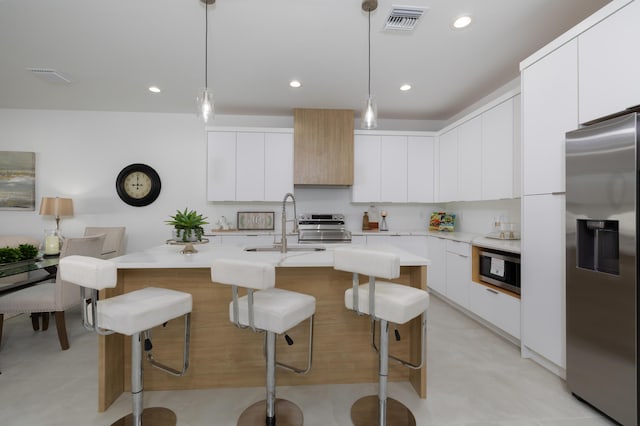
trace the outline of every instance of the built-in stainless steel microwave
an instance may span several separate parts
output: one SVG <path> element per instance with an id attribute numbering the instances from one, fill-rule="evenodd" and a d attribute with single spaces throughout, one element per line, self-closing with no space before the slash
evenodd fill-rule
<path id="1" fill-rule="evenodd" d="M 493 285 L 506 289 L 515 293 L 520 294 L 521 290 L 520 279 L 520 255 L 511 253 L 494 250 L 484 250 L 479 252 L 479 272 L 480 280 Z"/>

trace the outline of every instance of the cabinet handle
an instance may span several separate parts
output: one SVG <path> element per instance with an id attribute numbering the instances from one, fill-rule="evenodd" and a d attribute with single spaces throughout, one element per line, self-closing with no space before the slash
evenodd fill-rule
<path id="1" fill-rule="evenodd" d="M 492 293 L 496 295 L 499 295 L 499 292 L 495 290 L 489 288 L 485 288 L 486 290 L 487 291 Z"/>

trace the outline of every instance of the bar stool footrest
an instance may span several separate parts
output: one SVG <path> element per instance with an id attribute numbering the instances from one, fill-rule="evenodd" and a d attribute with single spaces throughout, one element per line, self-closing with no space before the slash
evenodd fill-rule
<path id="1" fill-rule="evenodd" d="M 370 395 L 359 399 L 351 406 L 351 419 L 354 426 L 371 426 L 378 425 L 379 421 L 379 399 L 377 395 Z M 404 404 L 392 398 L 387 398 L 386 402 L 387 406 L 387 424 L 383 426 L 416 426 L 415 418 L 411 411 Z"/>
<path id="2" fill-rule="evenodd" d="M 144 408 L 142 415 L 142 426 L 176 426 L 177 422 L 177 416 L 172 410 L 162 407 L 153 407 L 149 408 Z M 135 426 L 133 419 L 133 416 L 130 412 L 129 414 L 121 418 L 112 424 L 111 426 Z"/>
<path id="3" fill-rule="evenodd" d="M 303 426 L 303 414 L 300 408 L 292 402 L 284 399 L 277 398 L 275 401 L 275 415 L 276 421 L 274 424 L 278 426 Z M 258 425 L 263 426 L 268 425 L 266 417 L 266 400 L 262 400 L 248 407 L 240 416 L 237 423 L 238 426 L 254 426 Z"/>

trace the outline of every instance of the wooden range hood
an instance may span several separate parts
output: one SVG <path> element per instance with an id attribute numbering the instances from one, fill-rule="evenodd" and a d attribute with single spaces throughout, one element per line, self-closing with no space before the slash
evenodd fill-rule
<path id="1" fill-rule="evenodd" d="M 354 110 L 304 109 L 295 108 L 294 113 L 294 185 L 331 185 L 348 186 L 353 185 L 354 137 Z"/>

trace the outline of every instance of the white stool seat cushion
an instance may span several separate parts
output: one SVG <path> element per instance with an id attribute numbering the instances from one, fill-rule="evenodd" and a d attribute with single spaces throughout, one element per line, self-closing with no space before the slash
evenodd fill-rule
<path id="1" fill-rule="evenodd" d="M 116 265 L 112 262 L 92 257 L 76 255 L 71 255 L 60 259 L 59 267 L 60 269 L 60 276 L 62 280 L 84 287 L 98 290 L 115 287 L 117 282 L 117 270 Z"/>
<path id="2" fill-rule="evenodd" d="M 221 259 L 214 261 L 211 270 L 211 280 L 222 284 L 233 285 L 260 290 L 275 287 L 275 267 L 270 263 L 230 259 Z"/>
<path id="3" fill-rule="evenodd" d="M 418 316 L 428 308 L 429 302 L 429 296 L 427 292 L 423 290 L 399 284 L 381 281 L 376 281 L 375 288 L 375 317 L 398 324 L 403 324 L 412 319 Z M 359 285 L 358 298 L 359 311 L 369 315 L 369 284 Z M 349 309 L 353 309 L 353 288 L 349 288 L 345 293 L 345 306 Z"/>
<path id="4" fill-rule="evenodd" d="M 97 323 L 99 327 L 127 335 L 132 335 L 136 333 L 150 329 L 163 323 L 191 312 L 192 308 L 192 294 L 166 289 L 149 287 L 110 298 L 98 301 L 97 308 Z"/>
<path id="5" fill-rule="evenodd" d="M 387 279 L 397 278 L 400 274 L 400 260 L 398 256 L 391 253 L 356 247 L 342 247 L 334 249 L 334 269 Z"/>
<path id="6" fill-rule="evenodd" d="M 316 301 L 313 296 L 276 288 L 271 288 L 265 290 L 254 292 L 254 324 L 256 328 L 280 334 L 290 329 L 310 317 L 314 314 Z M 238 298 L 239 324 L 249 326 L 248 307 L 248 296 Z M 229 318 L 233 323 L 233 301 L 229 306 Z"/>

